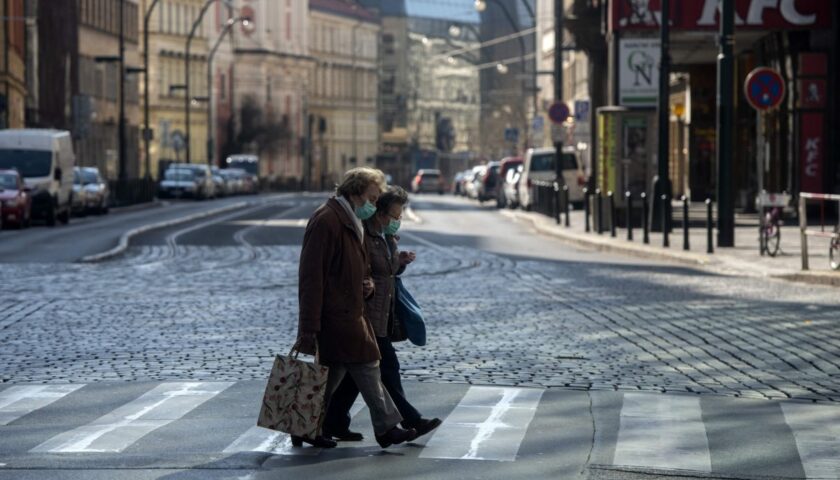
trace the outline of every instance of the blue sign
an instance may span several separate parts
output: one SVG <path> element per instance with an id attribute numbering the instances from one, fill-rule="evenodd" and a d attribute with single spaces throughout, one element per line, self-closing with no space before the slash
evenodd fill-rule
<path id="1" fill-rule="evenodd" d="M 512 142 L 518 142 L 519 132 L 517 128 L 506 128 L 504 134 L 505 141 Z"/>
<path id="2" fill-rule="evenodd" d="M 532 124 L 532 128 L 535 133 L 540 133 L 543 131 L 544 125 L 544 118 L 541 116 L 537 116 L 533 118 Z"/>
<path id="3" fill-rule="evenodd" d="M 590 100 L 576 100 L 574 104 L 575 118 L 576 122 L 588 121 L 590 113 Z"/>
<path id="4" fill-rule="evenodd" d="M 558 124 L 562 123 L 566 121 L 570 114 L 569 107 L 565 103 L 561 102 L 556 102 L 551 105 L 548 111 L 548 115 L 550 120 L 554 123 Z"/>
<path id="5" fill-rule="evenodd" d="M 778 107 L 784 98 L 785 94 L 785 86 L 784 81 L 780 74 L 774 70 L 766 67 L 760 67 L 753 70 L 747 77 L 745 83 L 745 96 L 752 107 L 760 111 L 764 111 Z"/>

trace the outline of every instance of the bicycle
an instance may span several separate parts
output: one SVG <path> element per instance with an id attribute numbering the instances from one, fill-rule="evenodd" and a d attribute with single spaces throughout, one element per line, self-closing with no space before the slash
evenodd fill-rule
<path id="1" fill-rule="evenodd" d="M 785 193 L 779 194 L 770 194 L 762 191 L 757 200 L 759 211 L 764 214 L 760 217 L 759 234 L 760 253 L 763 257 L 765 253 L 773 258 L 779 253 L 781 240 L 781 231 L 783 208 L 790 203 L 790 195 Z M 840 252 L 838 252 L 838 259 L 840 259 Z"/>
<path id="2" fill-rule="evenodd" d="M 840 270 L 840 225 L 835 227 L 834 236 L 831 238 L 829 250 L 829 257 L 830 265 L 833 270 Z"/>

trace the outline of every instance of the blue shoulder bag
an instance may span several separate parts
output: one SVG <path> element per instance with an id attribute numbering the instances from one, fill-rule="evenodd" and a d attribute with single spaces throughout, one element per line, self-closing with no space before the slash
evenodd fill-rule
<path id="1" fill-rule="evenodd" d="M 412 343 L 418 346 L 424 346 L 426 343 L 426 332 L 425 323 L 421 308 L 416 301 L 404 286 L 400 277 L 396 277 L 395 286 L 396 301 L 395 302 L 395 315 L 402 324 L 408 338 Z"/>

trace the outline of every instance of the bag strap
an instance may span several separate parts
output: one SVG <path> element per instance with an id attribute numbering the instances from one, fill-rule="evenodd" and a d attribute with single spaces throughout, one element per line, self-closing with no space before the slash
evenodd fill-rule
<path id="1" fill-rule="evenodd" d="M 300 352 L 299 345 L 299 340 L 296 341 L 291 348 L 289 352 L 288 356 L 294 359 L 297 359 Z M 320 365 L 320 359 L 318 343 L 316 340 L 315 345 L 315 363 Z"/>

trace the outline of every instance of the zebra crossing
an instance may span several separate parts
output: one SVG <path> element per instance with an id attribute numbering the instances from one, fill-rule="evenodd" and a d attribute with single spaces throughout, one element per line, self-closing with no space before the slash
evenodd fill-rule
<path id="1" fill-rule="evenodd" d="M 739 446 L 749 453 L 739 460 L 744 466 L 766 465 L 763 476 L 772 476 L 780 458 L 790 459 L 786 472 L 801 472 L 798 478 L 840 480 L 840 407 L 832 405 L 763 401 L 731 408 L 733 399 L 679 395 L 608 392 L 579 392 L 509 387 L 410 383 L 406 385 L 410 397 L 424 410 L 445 420 L 439 429 L 407 446 L 394 447 L 409 461 L 488 462 L 495 464 L 522 463 L 561 454 L 565 444 L 558 439 L 572 431 L 563 425 L 592 423 L 595 429 L 577 434 L 580 446 L 592 443 L 591 464 L 601 469 L 695 472 L 699 474 L 737 475 L 739 465 L 724 461 L 728 447 L 718 444 L 728 436 L 751 439 L 755 445 Z M 261 397 L 261 382 L 188 382 L 150 383 L 119 394 L 117 402 L 108 402 L 103 385 L 12 385 L 0 390 L 0 463 L 14 466 L 17 461 L 37 465 L 37 458 L 105 457 L 117 462 L 122 454 L 166 455 L 205 454 L 215 458 L 251 454 L 325 461 L 351 448 L 371 454 L 380 450 L 371 437 L 367 409 L 358 401 L 351 411 L 355 428 L 367 433 L 364 443 L 342 443 L 337 450 L 292 447 L 288 435 L 253 426 Z M 760 413 L 744 423 L 744 414 L 753 404 Z M 793 450 L 780 457 L 777 445 L 792 445 Z M 590 396 L 589 407 L 570 399 Z M 537 433 L 545 425 L 552 425 L 546 437 Z M 780 423 L 770 436 L 764 427 Z"/>

